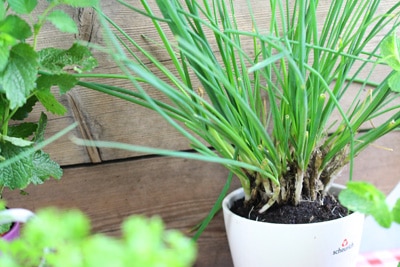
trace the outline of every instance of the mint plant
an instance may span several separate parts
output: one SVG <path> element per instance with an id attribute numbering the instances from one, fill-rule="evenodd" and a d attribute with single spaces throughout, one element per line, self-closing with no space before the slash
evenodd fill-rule
<path id="1" fill-rule="evenodd" d="M 19 155 L 27 155 L 5 166 L 0 169 L 0 197 L 4 188 L 17 189 L 22 190 L 30 184 L 40 184 L 51 177 L 58 179 L 62 177 L 62 171 L 59 165 L 51 159 L 49 155 L 40 149 L 32 150 L 37 145 L 44 141 L 44 133 L 47 123 L 47 115 L 42 113 L 38 122 L 24 122 L 39 101 L 47 111 L 57 115 L 64 115 L 67 110 L 56 98 L 51 90 L 51 86 L 58 86 L 60 94 L 64 94 L 78 83 L 78 79 L 74 74 L 92 70 L 98 64 L 86 46 L 75 43 L 68 49 L 50 47 L 38 50 L 38 37 L 44 23 L 52 23 L 60 32 L 77 33 L 78 29 L 76 24 L 72 18 L 59 8 L 66 5 L 74 7 L 88 7 L 96 4 L 95 0 L 50 0 L 42 14 L 34 15 L 37 8 L 38 0 L 25 1 L 21 0 L 2 0 L 0 4 L 0 163 L 11 159 Z M 26 154 L 27 151 L 35 152 Z"/>
<path id="2" fill-rule="evenodd" d="M 376 222 L 382 227 L 389 228 L 393 222 L 400 224 L 400 200 L 399 198 L 391 209 L 386 201 L 386 196 L 372 184 L 361 181 L 351 181 L 347 183 L 347 188 L 339 194 L 339 201 L 350 210 L 360 212 L 364 214 L 373 216 Z M 398 38 L 394 32 L 383 40 L 380 46 L 381 54 L 381 61 L 385 63 L 394 70 L 388 79 L 388 83 L 392 90 L 398 93 L 400 92 L 400 38 Z"/>
<path id="3" fill-rule="evenodd" d="M 388 65 L 393 69 L 393 73 L 389 79 L 388 83 L 392 90 L 399 93 L 400 91 L 400 40 L 394 33 L 384 39 L 380 47 L 382 59 L 383 63 L 384 62 Z"/>
<path id="4" fill-rule="evenodd" d="M 27 222 L 22 230 L 21 238 L 10 243 L 0 239 L 0 250 L 3 254 L 0 258 L 0 266 L 4 267 L 21 266 L 31 267 L 36 266 L 65 266 L 84 267 L 118 266 L 143 267 L 164 266 L 179 267 L 192 266 L 196 257 L 196 247 L 194 241 L 187 237 L 177 230 L 166 230 L 164 224 L 159 217 L 146 218 L 141 216 L 131 216 L 122 223 L 122 238 L 118 239 L 101 234 L 90 234 L 90 222 L 86 215 L 77 210 L 60 211 L 53 208 L 46 208 L 38 211 L 35 217 Z M 0 221 L 3 216 L 0 211 Z"/>
<path id="5" fill-rule="evenodd" d="M 400 224 L 400 200 L 399 198 L 391 209 L 386 201 L 386 196 L 372 184 L 362 181 L 352 181 L 347 183 L 347 188 L 342 191 L 339 195 L 340 202 L 350 210 L 360 212 L 367 215 L 371 215 L 379 225 L 385 228 L 389 228 L 393 222 Z"/>

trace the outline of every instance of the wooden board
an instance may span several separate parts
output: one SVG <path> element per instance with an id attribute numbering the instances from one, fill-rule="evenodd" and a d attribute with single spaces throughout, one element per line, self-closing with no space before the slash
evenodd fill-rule
<path id="1" fill-rule="evenodd" d="M 155 113 L 146 109 L 94 91 L 77 87 L 67 95 L 59 97 L 67 107 L 69 111 L 64 117 L 52 117 L 49 125 L 48 136 L 77 121 L 81 126 L 75 130 L 73 134 L 84 138 L 125 142 L 133 144 L 172 149 L 188 149 L 189 145 L 187 141 Z M 112 1 L 101 1 L 104 12 L 124 29 L 127 33 L 141 44 L 147 46 L 149 50 L 167 65 L 171 64 L 166 54 L 157 43 L 157 34 L 151 25 L 151 21 Z M 70 46 L 75 38 L 101 45 L 105 43 L 99 23 L 92 9 L 81 9 L 75 10 L 70 8 L 65 11 L 73 15 L 79 25 L 80 32 L 75 36 L 57 33 L 51 25 L 46 25 L 39 39 L 40 47 L 54 46 L 66 48 Z M 66 137 L 47 148 L 61 165 L 70 165 L 90 162 L 94 163 L 143 155 L 142 154 L 118 150 L 90 149 L 74 146 Z M 96 50 L 92 50 L 99 61 L 99 67 L 94 71 L 98 73 L 121 73 L 109 56 Z M 250 30 L 252 23 L 248 13 L 246 4 L 239 2 L 235 3 L 237 9 L 236 18 L 241 29 Z M 254 11 L 259 24 L 266 23 L 269 12 L 263 0 L 251 0 L 252 4 L 257 7 Z M 114 85 L 132 89 L 132 85 L 127 80 L 114 80 L 110 82 Z M 388 69 L 379 69 L 373 73 L 372 78 L 377 79 L 387 73 Z M 132 0 L 127 2 L 137 7 L 141 7 L 140 0 Z M 243 43 L 244 47 L 252 47 L 251 39 L 244 39 Z M 322 18 L 328 11 L 328 7 L 321 6 L 320 14 Z M 153 96 L 162 99 L 165 98 L 149 87 Z M 344 106 L 350 106 L 350 96 L 343 100 Z M 382 4 L 383 9 L 395 1 L 388 1 Z M 36 118 L 41 110 L 39 107 L 36 112 Z M 376 46 L 376 42 L 372 42 L 372 46 Z M 339 114 L 335 117 L 340 119 Z"/>
<path id="2" fill-rule="evenodd" d="M 40 186 L 30 186 L 26 191 L 30 194 L 24 197 L 16 192 L 5 192 L 4 196 L 10 207 L 23 207 L 35 210 L 42 207 L 55 206 L 62 208 L 78 208 L 88 214 L 93 223 L 93 231 L 105 233 L 116 236 L 120 235 L 119 226 L 123 219 L 134 214 L 143 214 L 149 216 L 157 215 L 162 217 L 168 228 L 176 228 L 190 235 L 189 230 L 205 216 L 216 199 L 226 180 L 227 172 L 223 167 L 213 164 L 182 159 L 176 159 L 160 157 L 141 159 L 135 159 L 92 165 L 87 165 L 65 168 L 65 174 L 60 181 L 52 180 Z M 356 160 L 354 176 L 356 180 L 363 179 L 372 182 L 387 194 L 399 182 L 400 164 L 400 136 L 397 132 L 382 139 L 379 145 L 387 147 L 391 146 L 395 150 L 391 152 L 375 147 L 371 147 Z M 218 214 L 198 241 L 199 254 L 196 266 L 232 266 L 229 249 L 223 223 L 222 214 Z M 347 175 L 344 171 L 342 175 L 338 180 L 339 183 L 345 183 Z M 239 187 L 238 181 L 234 180 L 231 189 Z"/>
<path id="3" fill-rule="evenodd" d="M 396 184 L 400 182 L 400 132 L 394 132 L 385 136 L 370 146 L 354 159 L 354 165 L 353 180 L 359 180 L 368 181 L 372 183 L 386 194 L 389 194 Z M 343 184 L 348 180 L 350 168 L 347 165 L 337 179 L 337 182 Z"/>
<path id="4" fill-rule="evenodd" d="M 126 161 L 65 169 L 64 177 L 59 181 L 52 180 L 40 186 L 32 186 L 27 189 L 29 195 L 23 196 L 15 192 L 6 192 L 5 197 L 11 207 L 23 207 L 35 210 L 41 207 L 54 206 L 61 208 L 78 208 L 88 214 L 92 220 L 94 232 L 104 232 L 111 235 L 120 235 L 119 226 L 123 219 L 134 214 L 140 214 L 150 216 L 156 215 L 161 216 L 169 228 L 175 228 L 187 233 L 205 216 L 213 204 L 225 182 L 227 171 L 219 165 L 195 162 L 183 159 L 156 158 Z M 199 255 L 198 266 L 230 266 L 231 262 L 221 215 L 218 215 L 199 241 Z M 234 181 L 233 188 L 237 187 L 238 183 Z"/>

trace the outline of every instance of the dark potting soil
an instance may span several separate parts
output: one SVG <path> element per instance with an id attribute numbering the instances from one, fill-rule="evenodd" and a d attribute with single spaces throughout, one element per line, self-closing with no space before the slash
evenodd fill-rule
<path id="1" fill-rule="evenodd" d="M 314 202 L 310 201 L 301 201 L 298 206 L 289 205 L 273 206 L 265 212 L 261 214 L 253 207 L 249 206 L 245 207 L 244 205 L 243 199 L 236 200 L 231 208 L 231 211 L 240 216 L 253 220 L 265 222 L 287 224 L 299 224 L 320 222 L 327 221 L 343 217 L 348 215 L 348 210 L 339 203 L 334 196 L 326 195 L 323 201 L 318 201 Z"/>

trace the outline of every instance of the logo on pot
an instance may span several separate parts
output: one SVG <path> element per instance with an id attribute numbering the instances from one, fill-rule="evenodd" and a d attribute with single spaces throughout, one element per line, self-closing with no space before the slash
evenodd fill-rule
<path id="1" fill-rule="evenodd" d="M 346 237 L 342 242 L 340 247 L 337 249 L 333 251 L 333 255 L 337 255 L 341 253 L 345 252 L 353 248 L 354 244 L 353 242 L 350 243 L 347 239 Z"/>

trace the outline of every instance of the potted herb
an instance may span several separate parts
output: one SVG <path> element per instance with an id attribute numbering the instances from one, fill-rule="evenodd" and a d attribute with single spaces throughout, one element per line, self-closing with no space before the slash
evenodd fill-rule
<path id="1" fill-rule="evenodd" d="M 113 95 L 156 111 L 181 133 L 198 153 L 188 153 L 100 141 L 91 143 L 75 140 L 81 144 L 114 147 L 150 153 L 191 158 L 223 164 L 239 179 L 242 188 L 229 195 L 224 203 L 225 223 L 235 266 L 255 266 L 268 264 L 272 266 L 352 266 L 356 259 L 363 219 L 359 213 L 347 214 L 329 193 L 337 195 L 342 188 L 331 186 L 343 167 L 349 164 L 351 181 L 354 157 L 378 138 L 398 128 L 400 124 L 400 106 L 396 100 L 400 91 L 397 72 L 399 64 L 399 41 L 394 32 L 399 22 L 400 3 L 395 3 L 382 13 L 378 12 L 382 5 L 379 0 L 363 1 L 286 1 L 279 0 L 246 2 L 250 25 L 241 25 L 236 18 L 238 5 L 246 5 L 235 1 L 208 0 L 200 1 L 156 0 L 156 5 L 142 0 L 142 9 L 121 0 L 117 1 L 152 22 L 159 37 L 131 36 L 107 16 L 102 16 L 110 42 L 115 49 L 110 53 L 135 86 L 135 91 L 108 85 L 80 82 L 80 85 Z M 233 199 L 257 220 L 269 220 L 271 211 L 283 208 L 298 211 L 307 204 L 315 205 L 317 209 L 326 209 L 342 218 L 320 223 L 315 213 L 302 220 L 296 215 L 293 221 L 295 225 L 282 225 L 291 236 L 278 233 L 277 238 L 271 238 L 271 233 L 276 233 L 276 224 L 252 221 L 232 214 Z M 255 224 L 257 243 L 250 236 L 250 230 L 237 229 L 229 232 L 233 220 Z M 154 43 L 168 55 L 170 61 L 161 60 L 142 44 L 143 38 L 148 42 Z M 373 73 L 382 65 L 395 66 L 394 71 L 387 69 L 385 77 L 374 81 Z M 310 231 L 310 236 L 295 240 L 294 228 L 301 232 Z M 209 216 L 215 214 L 227 189 L 227 185 Z M 329 5 L 327 14 L 321 18 L 320 12 L 323 4 Z M 167 101 L 153 97 L 152 91 L 160 92 Z M 315 252 L 320 242 L 327 244 L 321 252 Z M 351 105 L 344 107 L 343 101 L 351 98 Z M 234 243 L 238 237 L 244 237 L 246 241 L 238 241 L 238 248 Z M 272 226 L 265 235 L 259 231 Z M 341 223 L 336 233 L 334 223 Z M 265 9 L 266 14 L 254 14 Z M 349 220 L 355 219 L 355 227 Z"/>
<path id="2" fill-rule="evenodd" d="M 345 206 L 351 210 L 360 212 L 372 216 L 379 225 L 385 228 L 388 228 L 394 223 L 400 224 L 400 197 L 394 204 L 392 208 L 387 203 L 385 194 L 379 190 L 373 185 L 367 182 L 361 181 L 352 181 L 347 183 L 347 188 L 340 192 L 339 197 L 340 202 Z"/>
<path id="3" fill-rule="evenodd" d="M 0 2 L 0 198 L 5 188 L 22 190 L 30 184 L 40 184 L 52 177 L 59 179 L 62 175 L 62 171 L 59 165 L 51 159 L 49 155 L 42 150 L 43 146 L 49 142 L 43 137 L 47 123 L 47 115 L 43 112 L 37 122 L 30 122 L 26 121 L 38 101 L 44 106 L 47 111 L 57 115 L 62 115 L 66 113 L 66 109 L 56 98 L 51 89 L 52 86 L 59 86 L 60 94 L 64 94 L 76 84 L 78 80 L 73 73 L 89 71 L 96 66 L 96 60 L 92 57 L 88 48 L 82 45 L 74 44 L 68 49 L 49 47 L 38 50 L 38 37 L 43 25 L 51 22 L 58 30 L 68 33 L 76 33 L 78 29 L 74 21 L 60 7 L 65 6 L 82 7 L 94 5 L 96 1 L 65 0 L 53 1 L 48 1 L 46 8 L 41 14 L 37 14 L 37 0 L 25 1 L 10 0 Z M 70 126 L 49 141 L 53 141 L 59 135 L 71 130 L 74 126 Z M 7 231 L 7 226 L 2 232 Z M 29 16 L 29 20 L 24 19 Z"/>
<path id="4" fill-rule="evenodd" d="M 192 265 L 196 257 L 196 247 L 194 242 L 177 230 L 166 230 L 162 220 L 157 217 L 147 218 L 139 216 L 132 216 L 123 221 L 122 228 L 122 237 L 118 238 L 107 236 L 103 234 L 90 234 L 90 222 L 86 215 L 78 210 L 61 211 L 54 208 L 45 208 L 37 211 L 36 215 L 29 219 L 22 230 L 20 239 L 8 243 L 0 239 L 0 250 L 2 254 L 0 258 L 0 265 L 4 267 L 19 266 L 31 267 L 36 266 L 72 266 L 76 267 L 83 266 L 87 267 L 116 266 L 143 266 L 188 267 Z M 0 211 L 0 222 L 9 217 L 11 211 L 15 221 L 20 217 L 16 210 Z"/>

